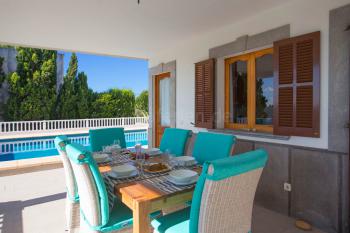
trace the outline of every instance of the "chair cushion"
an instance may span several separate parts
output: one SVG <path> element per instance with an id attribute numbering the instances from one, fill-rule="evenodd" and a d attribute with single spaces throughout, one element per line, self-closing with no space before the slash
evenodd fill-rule
<path id="1" fill-rule="evenodd" d="M 66 183 L 67 195 L 69 199 L 73 202 L 79 202 L 79 198 L 76 181 L 72 167 L 66 152 L 66 145 L 70 143 L 69 137 L 62 135 L 61 136 L 57 136 L 54 140 L 56 148 L 60 156 L 63 166 L 65 175 Z"/>
<path id="2" fill-rule="evenodd" d="M 100 228 L 100 231 L 104 232 L 108 232 L 117 230 L 132 226 L 133 222 L 133 216 L 132 211 L 117 198 L 115 198 L 115 200 L 113 208 L 110 214 L 109 220 L 108 220 L 107 224 Z"/>
<path id="3" fill-rule="evenodd" d="M 223 158 L 230 156 L 232 146 L 235 142 L 235 136 L 227 134 L 212 133 L 204 132 L 199 132 L 195 142 L 193 151 L 193 155 L 200 164 L 202 164 L 207 161 L 217 160 Z"/>
<path id="4" fill-rule="evenodd" d="M 120 145 L 122 148 L 126 148 L 126 144 L 124 130 L 123 128 L 105 128 L 101 129 L 97 129 L 91 130 L 89 132 L 90 139 L 91 149 L 94 152 L 98 151 L 102 151 L 102 147 L 112 145 L 115 140 L 119 140 L 120 141 Z"/>
<path id="5" fill-rule="evenodd" d="M 115 198 L 113 208 L 110 214 L 109 220 L 107 224 L 100 228 L 100 231 L 105 232 L 120 230 L 125 228 L 130 227 L 133 225 L 133 214 L 131 210 L 124 204 L 121 202 L 119 198 Z M 158 211 L 150 214 L 150 218 L 153 219 L 159 216 L 162 212 Z"/>
<path id="6" fill-rule="evenodd" d="M 164 152 L 169 149 L 170 154 L 178 156 L 180 156 L 184 155 L 184 152 L 186 145 L 187 140 L 190 134 L 190 130 L 187 130 L 175 128 L 166 128 L 162 137 L 160 145 L 160 150 Z"/>
<path id="7" fill-rule="evenodd" d="M 90 171 L 83 174 L 83 177 L 80 178 L 81 180 L 86 179 L 86 181 L 89 181 L 89 186 L 95 187 L 91 189 L 98 192 L 97 198 L 99 203 L 97 205 L 100 210 L 98 214 L 101 221 L 98 221 L 98 226 L 107 224 L 109 217 L 110 210 L 109 209 L 108 197 L 106 189 L 105 184 L 102 177 L 97 165 L 90 152 L 86 150 L 86 148 L 81 145 L 74 143 L 72 143 L 68 145 L 67 144 L 66 149 L 72 165 L 74 170 L 74 165 L 78 170 L 79 168 L 83 171 Z M 85 206 L 83 202 L 82 204 L 81 193 L 78 195 L 80 196 L 81 206 Z M 76 177 L 78 185 L 79 190 L 79 179 L 78 174 Z M 83 166 L 78 165 L 87 165 L 87 167 Z M 80 184 L 85 184 L 84 182 Z"/>
<path id="8" fill-rule="evenodd" d="M 161 217 L 152 221 L 151 224 L 154 229 L 154 233 L 188 233 L 189 231 L 190 207 L 189 209 L 189 207 Z"/>

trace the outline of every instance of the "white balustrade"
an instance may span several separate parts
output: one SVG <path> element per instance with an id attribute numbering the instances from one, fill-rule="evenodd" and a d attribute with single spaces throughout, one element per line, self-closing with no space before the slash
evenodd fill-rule
<path id="1" fill-rule="evenodd" d="M 27 139 L 10 141 L 0 142 L 0 155 L 10 153 L 29 152 L 49 150 L 55 149 L 54 138 L 47 139 Z M 125 135 L 126 143 L 147 141 L 148 137 L 147 131 L 135 131 L 127 132 L 126 130 Z M 75 136 L 69 137 L 72 142 L 80 144 L 86 146 L 90 145 L 89 135 L 84 135 L 82 136 Z"/>
<path id="2" fill-rule="evenodd" d="M 0 133 L 30 132 L 41 131 L 68 130 L 77 129 L 103 128 L 110 127 L 123 127 L 126 129 L 133 129 L 148 128 L 148 117 L 125 117 L 121 118 L 104 118 L 82 119 L 58 120 L 29 121 L 0 122 Z"/>

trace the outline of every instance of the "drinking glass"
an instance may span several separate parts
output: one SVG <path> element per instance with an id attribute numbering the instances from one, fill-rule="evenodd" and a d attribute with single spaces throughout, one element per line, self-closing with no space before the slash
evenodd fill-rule
<path id="1" fill-rule="evenodd" d="M 165 160 L 172 170 L 175 166 L 175 164 L 173 158 L 175 158 L 171 155 L 171 151 L 168 149 L 166 149 L 164 153 L 164 156 Z"/>
<path id="2" fill-rule="evenodd" d="M 113 141 L 113 145 L 121 147 L 120 146 L 120 140 L 118 139 Z"/>
<path id="3" fill-rule="evenodd" d="M 135 147 L 135 151 L 136 157 L 135 156 L 136 163 L 139 167 L 140 171 L 140 176 L 144 175 L 143 174 L 143 164 L 145 159 L 145 155 L 142 152 L 141 144 L 137 143 L 136 143 Z"/>
<path id="4" fill-rule="evenodd" d="M 136 161 L 139 167 L 140 171 L 140 176 L 143 176 L 144 172 L 143 167 L 144 167 L 145 159 L 145 154 L 141 153 L 140 152 L 137 156 L 136 154 Z"/>

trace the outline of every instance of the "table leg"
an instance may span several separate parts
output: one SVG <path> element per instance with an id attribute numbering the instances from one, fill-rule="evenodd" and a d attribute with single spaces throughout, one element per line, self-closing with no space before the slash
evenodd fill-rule
<path id="1" fill-rule="evenodd" d="M 149 202 L 143 201 L 134 201 L 133 216 L 133 233 L 150 233 L 150 221 L 149 216 L 150 210 L 149 206 L 150 206 Z"/>

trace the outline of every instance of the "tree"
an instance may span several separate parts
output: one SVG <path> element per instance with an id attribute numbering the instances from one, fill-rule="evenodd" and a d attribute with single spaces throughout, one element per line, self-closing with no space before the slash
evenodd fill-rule
<path id="1" fill-rule="evenodd" d="M 148 114 L 148 91 L 146 90 L 142 92 L 141 93 L 138 97 L 136 97 L 135 103 L 135 107 L 136 115 L 141 116 L 147 116 Z"/>
<path id="2" fill-rule="evenodd" d="M 7 120 L 38 120 L 51 119 L 53 116 L 53 112 L 56 96 L 56 61 L 57 53 L 56 51 L 40 49 L 26 48 L 19 47 L 17 50 L 17 54 L 16 58 L 17 62 L 17 67 L 16 72 L 12 73 L 8 78 L 9 88 L 9 99 L 6 105 L 6 116 Z"/>
<path id="3" fill-rule="evenodd" d="M 263 86 L 264 82 L 262 78 L 261 78 L 257 80 L 256 87 L 256 118 L 266 118 L 267 116 L 266 109 L 268 100 L 267 99 L 264 95 L 263 90 Z"/>
<path id="4" fill-rule="evenodd" d="M 92 107 L 92 103 L 94 100 L 93 96 L 93 92 L 92 90 L 88 88 L 87 77 L 84 72 L 80 72 L 82 73 L 79 73 L 77 78 L 75 82 L 75 91 L 76 91 L 75 95 L 75 99 L 77 100 L 76 104 L 77 104 L 76 108 L 77 114 L 77 118 L 89 118 L 91 114 Z"/>
<path id="5" fill-rule="evenodd" d="M 64 82 L 60 90 L 57 101 L 57 111 L 56 109 L 57 114 L 57 118 L 62 119 L 74 119 L 78 118 L 78 114 L 76 106 L 77 106 L 76 92 L 75 88 L 76 84 L 76 80 L 78 71 L 78 61 L 77 57 L 75 53 L 73 53 L 70 59 L 69 65 L 68 67 L 66 76 L 64 78 Z"/>
<path id="6" fill-rule="evenodd" d="M 134 93 L 130 90 L 112 89 L 107 92 L 101 93 L 98 94 L 96 101 L 94 101 L 93 106 L 94 110 L 93 117 L 102 118 L 126 117 L 131 117 L 135 115 L 135 98 Z"/>

